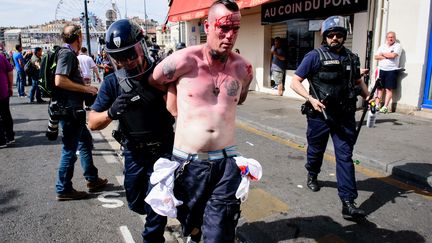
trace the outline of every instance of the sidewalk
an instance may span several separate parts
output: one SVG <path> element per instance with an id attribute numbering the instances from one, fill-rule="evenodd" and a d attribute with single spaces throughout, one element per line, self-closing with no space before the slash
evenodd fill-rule
<path id="1" fill-rule="evenodd" d="M 394 113 L 377 114 L 377 120 L 374 128 L 362 127 L 354 151 L 353 160 L 359 160 L 361 165 L 388 175 L 396 176 L 404 181 L 413 183 L 427 190 L 432 190 L 432 159 L 430 149 L 432 142 L 432 119 L 424 118 L 417 116 Z M 306 138 L 306 118 L 300 112 L 300 107 L 303 101 L 274 95 L 251 91 L 243 105 L 239 106 L 237 117 L 239 121 L 244 122 L 256 128 L 290 140 L 301 145 L 307 145 Z M 327 147 L 327 153 L 334 155 L 331 138 Z M 356 121 L 360 120 L 362 112 L 360 109 L 356 114 Z"/>

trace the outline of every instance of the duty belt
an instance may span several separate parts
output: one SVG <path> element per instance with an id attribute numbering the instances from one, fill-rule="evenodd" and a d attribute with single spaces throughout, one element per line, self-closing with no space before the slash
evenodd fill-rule
<path id="1" fill-rule="evenodd" d="M 156 142 L 138 143 L 134 143 L 129 141 L 126 147 L 129 149 L 146 149 L 144 148 L 151 149 L 157 149 L 162 146 L 162 142 Z"/>
<path id="2" fill-rule="evenodd" d="M 224 158 L 235 157 L 239 155 L 237 151 L 237 147 L 234 145 L 225 148 L 221 150 L 209 151 L 204 152 L 200 152 L 193 154 L 188 153 L 175 148 L 173 150 L 173 155 L 182 159 L 189 160 L 219 160 Z"/>

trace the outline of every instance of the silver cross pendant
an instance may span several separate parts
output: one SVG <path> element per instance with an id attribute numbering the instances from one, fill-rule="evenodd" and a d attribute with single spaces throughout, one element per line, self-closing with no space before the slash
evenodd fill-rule
<path id="1" fill-rule="evenodd" d="M 213 92 L 215 96 L 218 96 L 220 92 L 220 91 L 219 87 L 214 87 L 214 88 Z"/>

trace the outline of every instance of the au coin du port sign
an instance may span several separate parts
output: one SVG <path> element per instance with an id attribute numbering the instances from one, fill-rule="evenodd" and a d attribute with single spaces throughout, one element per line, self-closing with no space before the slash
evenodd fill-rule
<path id="1" fill-rule="evenodd" d="M 286 20 L 300 18 L 313 19 L 319 17 L 327 17 L 333 15 L 344 15 L 367 11 L 368 7 L 368 0 L 285 0 L 281 1 L 261 5 L 261 20 L 262 24 L 281 22 Z"/>

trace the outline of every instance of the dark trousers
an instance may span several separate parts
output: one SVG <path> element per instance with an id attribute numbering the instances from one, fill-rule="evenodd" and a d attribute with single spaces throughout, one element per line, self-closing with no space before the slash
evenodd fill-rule
<path id="1" fill-rule="evenodd" d="M 150 177 L 153 171 L 153 166 L 156 160 L 160 157 L 161 153 L 147 150 L 146 148 L 130 150 L 125 147 L 124 156 L 125 161 L 124 168 L 124 185 L 129 208 L 133 211 L 140 214 L 146 214 L 146 222 L 142 234 L 143 242 L 148 242 L 155 243 L 164 242 L 165 240 L 163 236 L 167 222 L 167 218 L 165 216 L 161 216 L 154 212 L 150 206 L 144 201 L 145 198 L 152 188 L 150 181 Z M 165 149 L 168 151 L 173 148 L 172 147 Z"/>
<path id="2" fill-rule="evenodd" d="M 40 89 L 39 90 L 38 83 L 39 83 L 37 79 L 32 79 L 32 88 L 31 88 L 29 96 L 30 102 L 33 102 L 35 97 L 36 97 L 36 101 L 40 102 L 41 101 L 42 101 Z"/>
<path id="3" fill-rule="evenodd" d="M 17 71 L 16 84 L 19 97 L 20 96 L 25 96 L 25 83 L 27 78 L 25 72 L 23 71 Z"/>
<path id="4" fill-rule="evenodd" d="M 307 121 L 308 125 L 307 130 L 307 139 L 308 143 L 307 154 L 307 162 L 305 166 L 310 175 L 317 175 L 320 171 L 329 136 L 332 137 L 336 159 L 336 173 L 338 190 L 338 194 L 341 200 L 354 200 L 358 197 L 356 185 L 355 172 L 352 156 L 354 146 L 356 137 L 355 132 L 355 118 L 353 112 L 347 112 L 336 117 L 330 125 L 325 121 L 322 115 L 310 116 L 307 117 Z"/>
<path id="5" fill-rule="evenodd" d="M 13 125 L 13 121 L 10 110 L 10 98 L 8 97 L 0 100 L 0 144 L 4 144 L 7 140 L 13 140 L 14 138 Z"/>
<path id="6" fill-rule="evenodd" d="M 215 160 L 186 160 L 173 155 L 173 160 L 180 162 L 180 169 L 186 163 L 182 172 L 177 171 L 178 177 L 175 182 L 174 192 L 177 199 L 183 201 L 183 204 L 177 207 L 178 211 L 177 218 L 182 223 L 184 236 L 188 235 L 196 228 L 202 230 L 205 243 L 235 243 L 235 230 L 240 214 L 240 200 L 236 198 L 235 194 L 241 180 L 240 170 L 236 164 L 235 159 L 231 157 Z"/>

